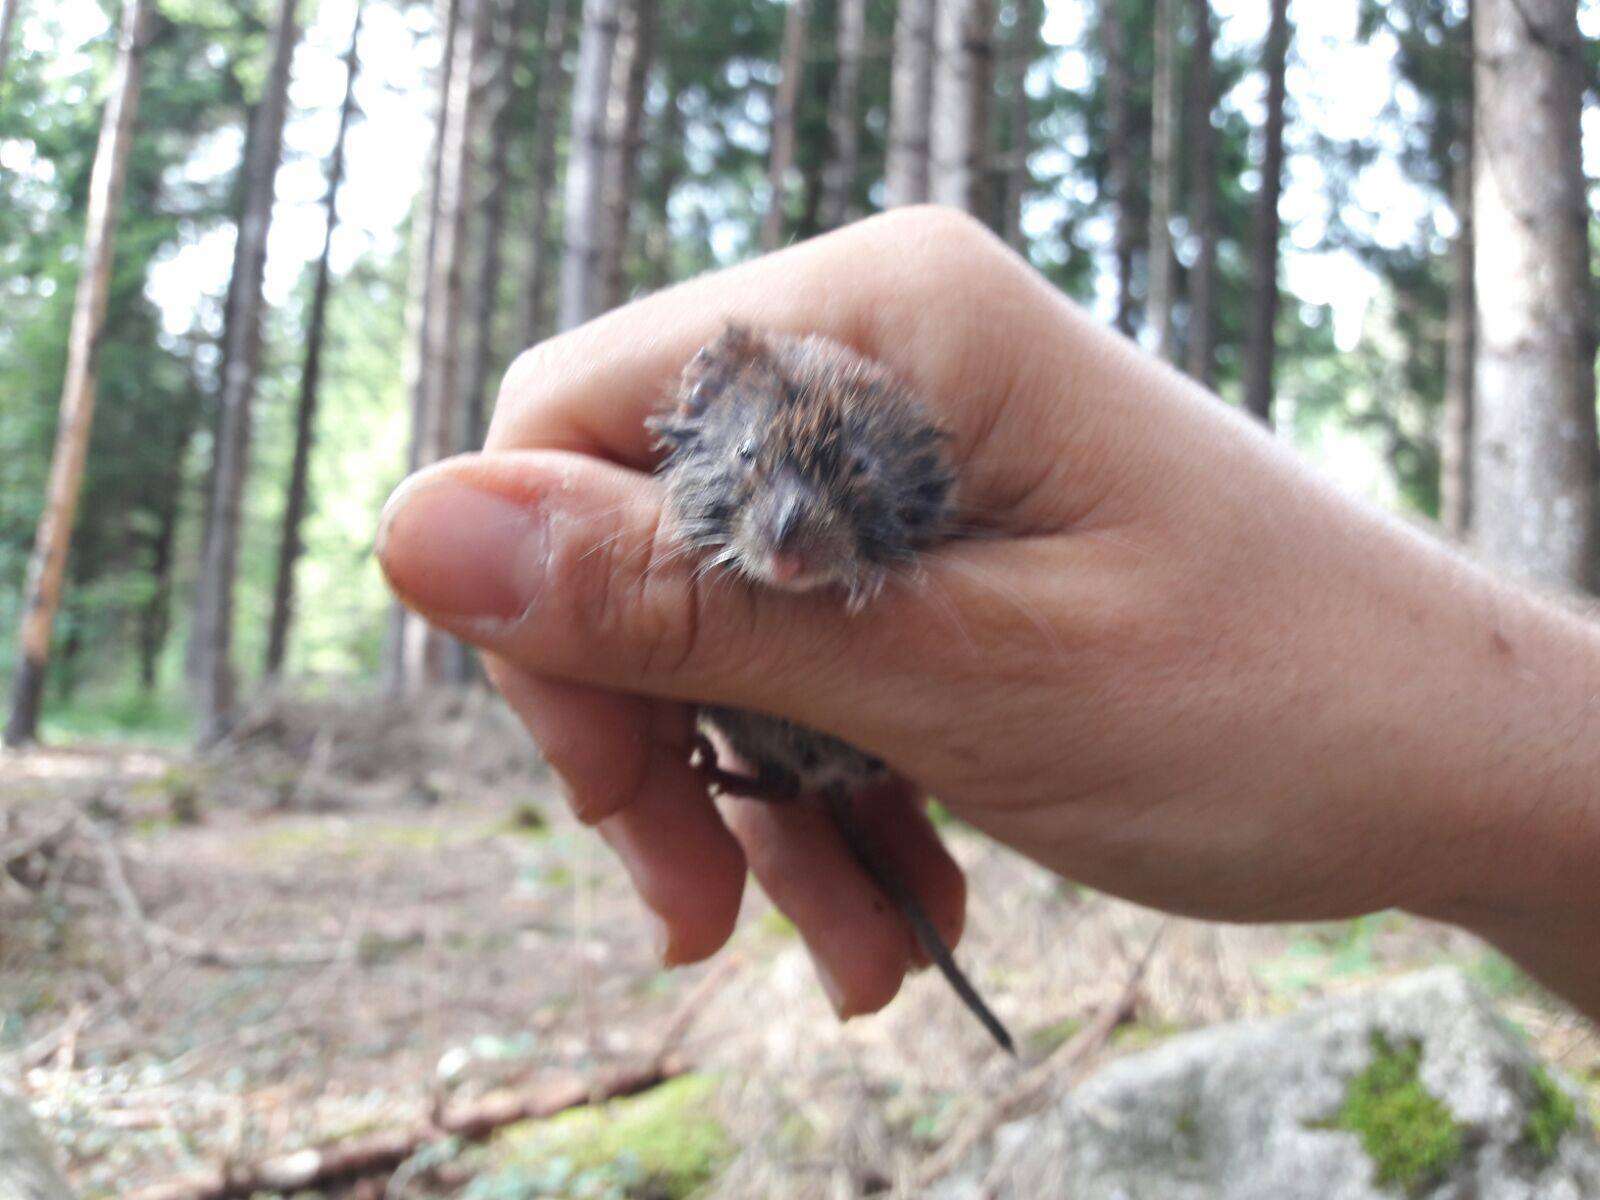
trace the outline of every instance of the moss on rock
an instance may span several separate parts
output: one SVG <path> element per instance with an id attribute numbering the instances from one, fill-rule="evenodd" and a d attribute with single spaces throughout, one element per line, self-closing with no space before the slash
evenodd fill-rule
<path id="1" fill-rule="evenodd" d="M 526 1189 L 523 1194 L 541 1195 L 646 1196 L 663 1200 L 683 1200 L 711 1180 L 732 1153 L 730 1138 L 710 1110 L 715 1081 L 704 1075 L 685 1075 L 640 1095 L 602 1105 L 580 1108 L 551 1119 L 513 1127 L 497 1138 L 494 1149 L 498 1179 L 481 1179 L 479 1189 L 486 1195 L 497 1195 L 495 1183 L 544 1181 L 552 1190 Z"/>
<path id="2" fill-rule="evenodd" d="M 1356 1133 L 1373 1165 L 1377 1184 L 1414 1197 L 1442 1179 L 1463 1154 L 1463 1133 L 1448 1107 L 1425 1088 L 1418 1075 L 1422 1051 L 1420 1042 L 1410 1041 L 1396 1047 L 1380 1032 L 1371 1035 L 1372 1062 L 1349 1082 L 1343 1106 L 1325 1127 Z"/>

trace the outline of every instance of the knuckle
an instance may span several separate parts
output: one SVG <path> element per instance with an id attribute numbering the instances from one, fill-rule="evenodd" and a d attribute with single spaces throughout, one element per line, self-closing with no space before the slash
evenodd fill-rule
<path id="1" fill-rule="evenodd" d="M 679 676 L 693 665 L 700 645 L 697 596 L 682 572 L 662 567 L 663 544 L 660 522 L 636 535 L 606 538 L 603 551 L 566 555 L 572 580 L 573 620 L 594 645 L 614 649 L 626 671 L 643 679 Z"/>
<path id="2" fill-rule="evenodd" d="M 880 218 L 883 234 L 895 239 L 912 253 L 928 256 L 970 258 L 974 253 L 989 254 L 1000 245 L 990 230 L 978 219 L 956 207 L 927 204 L 894 209 Z"/>

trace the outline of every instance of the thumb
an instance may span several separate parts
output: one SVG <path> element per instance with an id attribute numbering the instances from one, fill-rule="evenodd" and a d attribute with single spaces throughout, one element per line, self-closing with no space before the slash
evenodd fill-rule
<path id="1" fill-rule="evenodd" d="M 663 488 L 656 479 L 586 456 L 545 450 L 466 455 L 436 464 L 409 478 L 391 497 L 380 524 L 377 553 L 390 585 L 402 601 L 442 629 L 542 676 L 664 698 L 755 706 L 824 728 L 849 728 L 885 699 L 868 684 L 877 647 L 871 613 L 847 619 L 836 597 L 791 595 L 731 585 L 721 576 L 696 575 L 697 562 L 662 527 Z"/>

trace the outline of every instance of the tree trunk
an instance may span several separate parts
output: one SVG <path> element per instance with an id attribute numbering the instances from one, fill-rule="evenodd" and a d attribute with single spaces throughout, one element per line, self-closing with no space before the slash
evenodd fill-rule
<path id="1" fill-rule="evenodd" d="M 1252 295 L 1245 372 L 1245 405 L 1248 411 L 1271 428 L 1276 349 L 1275 331 L 1279 302 L 1279 273 L 1281 221 L 1279 210 L 1283 174 L 1287 60 L 1291 34 L 1288 15 L 1289 0 L 1272 0 L 1271 20 L 1265 48 L 1265 68 L 1268 79 L 1267 106 L 1263 138 L 1260 192 L 1257 205 L 1252 270 Z"/>
<path id="2" fill-rule="evenodd" d="M 408 471 L 415 472 L 422 463 L 422 435 L 427 401 L 424 370 L 433 287 L 432 270 L 438 223 L 438 201 L 446 107 L 460 19 L 460 0 L 434 0 L 435 22 L 443 38 L 438 74 L 437 103 L 427 171 L 413 213 L 410 235 L 405 339 L 402 375 L 411 407 L 411 436 L 408 453 Z M 384 650 L 384 686 L 390 697 L 402 694 L 407 686 L 407 645 L 420 636 L 417 628 L 421 620 L 397 600 L 391 604 Z"/>
<path id="3" fill-rule="evenodd" d="M 541 53 L 535 103 L 536 119 L 529 185 L 532 191 L 525 281 L 519 315 L 520 340 L 524 347 L 536 343 L 545 331 L 546 294 L 550 277 L 548 234 L 550 197 L 555 175 L 557 135 L 567 75 L 564 62 L 569 25 L 567 0 L 550 0 L 541 41 Z"/>
<path id="4" fill-rule="evenodd" d="M 1030 101 L 1027 90 L 1027 76 L 1038 51 L 1040 10 L 1037 0 L 1014 0 L 1015 25 L 1010 50 L 1011 128 L 1002 216 L 1002 232 L 1008 244 L 1021 253 L 1027 250 L 1022 225 L 1022 211 L 1031 180 L 1029 164 L 1032 150 Z"/>
<path id="5" fill-rule="evenodd" d="M 643 141 L 643 115 L 648 79 L 654 60 L 658 0 L 627 0 L 615 61 L 608 117 L 608 148 L 603 189 L 604 225 L 601 241 L 602 308 L 608 310 L 622 304 L 627 293 L 626 265 L 637 185 L 638 163 Z"/>
<path id="6" fill-rule="evenodd" d="M 938 9 L 936 25 L 936 58 L 931 119 L 931 193 L 934 200 L 979 215 L 985 211 L 984 188 L 989 163 L 988 130 L 989 94 L 992 72 L 993 0 L 943 0 Z"/>
<path id="7" fill-rule="evenodd" d="M 607 110 L 612 64 L 619 31 L 618 0 L 584 0 L 578 67 L 573 89 L 571 130 L 564 193 L 564 243 L 557 322 L 563 331 L 581 324 L 596 314 L 599 308 L 599 263 L 604 171 L 607 154 Z"/>
<path id="8" fill-rule="evenodd" d="M 1153 81 L 1151 164 L 1151 206 L 1148 241 L 1149 282 L 1147 298 L 1147 325 L 1152 349 L 1161 359 L 1174 360 L 1173 311 L 1176 271 L 1171 228 L 1175 204 L 1177 176 L 1177 111 L 1178 81 L 1176 0 L 1156 0 L 1154 23 L 1155 67 Z"/>
<path id="9" fill-rule="evenodd" d="M 0 0 L 0 91 L 3 91 L 14 27 L 20 8 L 22 0 Z"/>
<path id="10" fill-rule="evenodd" d="M 769 198 L 761 229 L 760 242 L 763 249 L 769 251 L 778 248 L 784 241 L 788 180 L 794 161 L 800 90 L 805 70 L 805 48 L 809 11 L 809 0 L 789 0 L 790 6 L 786 18 L 780 66 L 780 76 L 773 103 L 768 170 Z"/>
<path id="11" fill-rule="evenodd" d="M 665 288 L 674 281 L 674 241 L 670 205 L 674 193 L 687 165 L 681 152 L 671 148 L 680 147 L 683 139 L 682 115 L 677 94 L 668 95 L 662 110 L 655 136 L 655 144 L 662 148 L 654 191 L 660 202 L 646 235 L 645 256 L 650 286 L 654 290 Z"/>
<path id="12" fill-rule="evenodd" d="M 262 284 L 277 170 L 280 162 L 290 68 L 298 33 L 295 0 L 281 0 L 273 37 L 272 61 L 260 109 L 247 190 L 236 270 L 241 271 L 222 393 L 215 468 L 211 535 L 202 549 L 193 636 L 197 641 L 196 696 L 201 744 L 211 744 L 226 734 L 234 718 L 236 682 L 232 660 L 233 598 L 242 521 L 242 499 L 248 467 L 251 424 L 262 338 Z"/>
<path id="13" fill-rule="evenodd" d="M 145 49 L 153 0 L 127 0 L 119 34 L 117 63 L 104 113 L 91 177 L 81 271 L 76 292 L 57 432 L 46 499 L 28 569 L 17 665 L 4 741 L 8 747 L 35 741 L 54 621 L 60 604 L 63 579 L 90 441 L 97 384 L 97 353 L 105 321 L 112 276 L 116 228 L 139 101 Z"/>
<path id="14" fill-rule="evenodd" d="M 287 490 L 277 564 L 265 664 L 267 677 L 277 677 L 282 670 L 293 611 L 295 570 L 302 550 L 301 527 L 307 509 L 309 462 L 314 440 L 327 312 L 331 289 L 331 249 L 337 225 L 337 202 L 345 171 L 345 144 L 355 107 L 355 88 L 359 69 L 358 46 L 364 9 L 358 1 L 345 60 L 347 81 L 328 169 L 328 181 L 324 201 L 325 234 L 315 276 L 300 389 L 297 403 L 294 450 Z"/>
<path id="15" fill-rule="evenodd" d="M 1473 178 L 1473 144 L 1471 102 L 1462 106 L 1461 134 L 1454 174 L 1452 201 L 1459 227 L 1451 252 L 1453 276 L 1448 317 L 1446 388 L 1440 433 L 1440 519 L 1446 531 L 1455 538 L 1465 539 L 1470 529 L 1472 504 L 1472 436 L 1476 315 L 1474 225 L 1472 210 Z"/>
<path id="16" fill-rule="evenodd" d="M 1189 272 L 1188 373 L 1208 389 L 1215 386 L 1217 226 L 1218 187 L 1215 175 L 1216 133 L 1212 118 L 1215 106 L 1214 35 L 1210 0 L 1189 0 L 1195 39 L 1189 97 L 1191 173 L 1191 223 L 1197 244 L 1195 261 Z"/>
<path id="17" fill-rule="evenodd" d="M 481 88 L 477 69 L 485 39 L 491 0 L 460 0 L 456 33 L 439 139 L 440 156 L 432 262 L 429 269 L 428 309 L 424 322 L 427 340 L 422 356 L 422 389 L 421 424 L 416 434 L 419 467 L 455 454 L 462 437 L 457 415 L 463 380 L 460 370 L 461 317 L 467 237 L 467 214 L 473 163 L 472 138 Z M 407 621 L 403 648 L 405 687 L 414 692 L 447 679 L 453 655 L 451 639 L 421 620 Z"/>
<path id="18" fill-rule="evenodd" d="M 1108 128 L 1106 181 L 1113 213 L 1116 272 L 1116 294 L 1115 327 L 1129 337 L 1134 332 L 1133 270 L 1136 237 L 1133 207 L 1132 85 L 1127 61 L 1126 32 L 1119 0 L 1099 0 L 1099 20 L 1102 51 L 1105 63 L 1105 89 Z"/>
<path id="19" fill-rule="evenodd" d="M 886 166 L 886 203 L 890 207 L 927 202 L 929 197 L 930 165 L 929 125 L 932 100 L 934 54 L 934 0 L 899 0 L 895 22 L 891 87 L 889 142 Z"/>
<path id="20" fill-rule="evenodd" d="M 481 446 L 484 440 L 490 376 L 498 347 L 496 332 L 503 267 L 503 246 L 507 199 L 510 184 L 509 147 L 512 137 L 512 119 L 518 97 L 514 81 L 515 65 L 522 50 L 523 30 L 532 0 L 505 0 L 500 43 L 496 48 L 495 71 L 489 86 L 489 109 L 486 115 L 489 146 L 483 198 L 479 207 L 483 224 L 474 288 L 466 324 L 473 340 L 465 387 L 465 447 L 472 450 Z"/>
<path id="21" fill-rule="evenodd" d="M 1582 44 L 1576 22 L 1576 0 L 1479 0 L 1475 6 L 1476 102 L 1474 173 L 1477 335 L 1472 521 L 1476 542 L 1489 558 L 1522 574 L 1552 584 L 1584 584 L 1591 568 L 1595 517 L 1596 434 L 1587 201 L 1581 159 Z"/>
<path id="22" fill-rule="evenodd" d="M 830 139 L 830 154 L 824 173 L 820 220 L 824 229 L 836 228 L 854 218 L 854 191 L 859 163 L 859 132 L 857 117 L 860 77 L 865 38 L 866 0 L 839 0 L 836 35 L 837 66 L 829 99 L 828 120 Z"/>
<path id="23" fill-rule="evenodd" d="M 72 1200 L 75 1194 L 57 1167 L 53 1150 L 40 1131 L 24 1101 L 0 1091 L 0 1200 Z"/>
<path id="24" fill-rule="evenodd" d="M 179 519 L 180 486 L 175 480 L 158 514 L 158 526 L 151 542 L 151 592 L 141 608 L 138 625 L 139 684 L 145 692 L 153 691 L 157 681 L 160 656 L 170 630 L 170 610 L 173 570 L 174 546 Z M 190 439 L 187 432 L 174 452 L 180 459 Z"/>

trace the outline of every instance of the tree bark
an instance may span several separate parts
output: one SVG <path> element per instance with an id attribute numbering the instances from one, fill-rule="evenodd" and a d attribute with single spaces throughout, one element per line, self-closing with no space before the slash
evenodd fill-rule
<path id="1" fill-rule="evenodd" d="M 1189 0 L 1194 36 L 1193 68 L 1190 80 L 1189 105 L 1190 126 L 1188 135 L 1191 157 L 1191 221 L 1197 245 L 1195 260 L 1189 274 L 1188 373 L 1208 389 L 1215 386 L 1216 330 L 1215 298 L 1218 237 L 1217 218 L 1218 190 L 1215 174 L 1216 132 L 1213 122 L 1215 103 L 1214 35 L 1210 0 Z"/>
<path id="2" fill-rule="evenodd" d="M 0 0 L 0 91 L 3 91 L 14 27 L 23 0 Z"/>
<path id="3" fill-rule="evenodd" d="M 103 117 L 90 184 L 81 272 L 76 292 L 57 432 L 46 497 L 28 570 L 17 664 L 4 743 L 16 747 L 36 740 L 53 624 L 60 605 L 62 586 L 88 451 L 97 388 L 97 354 L 105 322 L 112 277 L 116 229 L 141 90 L 144 51 L 153 9 L 152 0 L 127 0 L 119 33 L 117 61 Z"/>
<path id="4" fill-rule="evenodd" d="M 28 1108 L 21 1100 L 0 1091 L 0 1200 L 72 1200 L 75 1194 L 55 1164 L 54 1152 L 41 1133 Z"/>
<path id="5" fill-rule="evenodd" d="M 464 447 L 475 450 L 483 443 L 489 399 L 489 379 L 500 339 L 496 338 L 499 294 L 504 271 L 503 245 L 507 200 L 510 184 L 509 146 L 511 141 L 511 118 L 519 98 L 514 82 L 515 66 L 522 49 L 523 31 L 532 0 L 505 0 L 493 78 L 488 86 L 488 110 L 485 115 L 488 132 L 489 156 L 484 175 L 484 194 L 479 207 L 483 225 L 472 299 L 466 322 L 472 338 L 472 350 L 466 374 Z"/>
<path id="6" fill-rule="evenodd" d="M 989 165 L 988 120 L 992 66 L 993 0 L 942 0 L 936 20 L 936 58 L 931 120 L 931 192 L 934 200 L 976 214 L 985 214 L 984 186 Z"/>
<path id="7" fill-rule="evenodd" d="M 1288 14 L 1289 0 L 1272 0 L 1271 20 L 1266 43 L 1264 64 L 1268 79 L 1267 110 L 1263 132 L 1260 193 L 1258 197 L 1252 269 L 1252 295 L 1245 372 L 1245 405 L 1248 411 L 1271 428 L 1272 414 L 1276 348 L 1275 338 L 1279 299 L 1278 273 L 1280 256 L 1281 222 L 1279 211 L 1283 173 L 1287 62 L 1291 33 Z"/>
<path id="8" fill-rule="evenodd" d="M 930 192 L 930 133 L 934 56 L 934 0 L 899 0 L 895 22 L 891 84 L 890 123 L 886 171 L 886 204 L 890 207 L 927 202 Z"/>
<path id="9" fill-rule="evenodd" d="M 564 191 L 564 241 L 557 323 L 564 330 L 580 325 L 598 312 L 600 296 L 599 264 L 604 171 L 607 154 L 607 109 L 612 63 L 619 31 L 618 0 L 584 0 L 578 67 L 573 89 L 571 133 Z"/>
<path id="10" fill-rule="evenodd" d="M 600 264 L 602 309 L 609 310 L 623 303 L 627 291 L 626 268 L 643 135 L 643 117 L 647 83 L 654 61 L 658 7 L 657 0 L 627 0 L 614 66 L 608 117 L 608 152 L 605 165 L 603 226 Z"/>
<path id="11" fill-rule="evenodd" d="M 785 232 L 786 203 L 789 177 L 794 162 L 799 96 L 805 70 L 805 49 L 809 12 L 809 0 L 789 0 L 780 64 L 780 78 L 774 95 L 768 167 L 769 198 L 760 234 L 760 244 L 764 250 L 774 250 L 783 243 Z"/>
<path id="12" fill-rule="evenodd" d="M 1472 445 L 1476 304 L 1473 202 L 1473 123 L 1470 102 L 1462 106 L 1461 132 L 1454 172 L 1452 201 L 1459 227 L 1451 252 L 1453 275 L 1448 314 L 1446 388 L 1440 431 L 1440 519 L 1448 534 L 1464 540 L 1470 529 L 1472 504 Z"/>
<path id="13" fill-rule="evenodd" d="M 1014 0 L 1015 23 L 1010 51 L 1011 127 L 1002 216 L 1002 231 L 1007 243 L 1020 253 L 1026 253 L 1026 242 L 1022 225 L 1022 211 L 1031 180 L 1029 164 L 1032 150 L 1030 101 L 1027 90 L 1027 77 L 1038 50 L 1040 11 L 1037 0 Z"/>
<path id="14" fill-rule="evenodd" d="M 345 62 L 347 78 L 334 144 L 330 155 L 324 205 L 325 234 L 315 274 L 300 388 L 296 409 L 295 439 L 281 532 L 265 662 L 267 677 L 277 677 L 283 668 L 294 605 L 294 574 L 302 549 L 301 528 L 307 509 L 310 458 L 314 442 L 327 311 L 331 290 L 331 250 L 337 226 L 337 202 L 345 171 L 345 142 L 355 109 L 355 88 L 359 70 L 358 47 L 364 8 L 358 0 Z"/>
<path id="15" fill-rule="evenodd" d="M 138 624 L 139 685 L 147 693 L 154 689 L 157 680 L 160 655 L 170 631 L 170 608 L 172 588 L 174 546 L 179 521 L 181 492 L 179 480 L 175 479 L 158 513 L 158 526 L 151 540 L 151 592 L 141 608 Z M 191 435 L 187 431 L 174 449 L 175 461 L 180 461 Z"/>
<path id="16" fill-rule="evenodd" d="M 1116 290 L 1115 328 L 1131 337 L 1134 330 L 1133 272 L 1136 237 L 1133 202 L 1132 85 L 1127 61 L 1126 32 L 1119 0 L 1099 0 L 1099 19 L 1101 46 L 1105 64 L 1105 88 L 1108 128 L 1106 179 L 1113 213 Z"/>
<path id="17" fill-rule="evenodd" d="M 225 735 L 234 720 L 236 679 L 232 659 L 234 589 L 242 521 L 242 499 L 249 462 L 249 446 L 262 336 L 262 284 L 277 170 L 280 162 L 290 68 L 298 33 L 295 0 L 281 0 L 273 36 L 272 60 L 258 117 L 259 127 L 248 172 L 248 185 L 235 270 L 241 271 L 222 393 L 215 468 L 211 535 L 202 549 L 193 637 L 197 639 L 198 674 L 195 683 L 201 744 L 211 744 Z"/>
<path id="18" fill-rule="evenodd" d="M 1177 173 L 1177 8 L 1175 0 L 1156 0 L 1154 23 L 1155 70 L 1153 80 L 1151 166 L 1151 206 L 1148 240 L 1149 280 L 1146 318 L 1151 347 L 1161 359 L 1174 360 L 1173 311 L 1176 270 L 1171 227 L 1175 204 Z"/>
<path id="19" fill-rule="evenodd" d="M 859 165 L 859 131 L 857 114 L 866 19 L 866 0 L 839 0 L 836 35 L 837 66 L 829 99 L 828 120 L 830 139 L 830 154 L 824 173 L 820 220 L 824 229 L 836 228 L 854 218 L 854 191 Z"/>
<path id="20" fill-rule="evenodd" d="M 1473 524 L 1476 543 L 1487 557 L 1521 574 L 1552 584 L 1580 585 L 1588 581 L 1595 535 L 1596 424 L 1588 212 L 1581 158 L 1582 44 L 1577 27 L 1576 0 L 1479 0 L 1475 6 L 1476 100 L 1474 179 L 1477 316 Z"/>
<path id="21" fill-rule="evenodd" d="M 477 69 L 486 35 L 491 0 L 461 0 L 440 137 L 440 158 L 432 262 L 429 269 L 428 310 L 424 323 L 427 339 L 422 358 L 422 389 L 421 424 L 416 435 L 419 467 L 455 454 L 463 439 L 458 419 L 462 385 L 460 345 L 468 205 L 473 164 L 473 134 L 481 87 Z M 412 691 L 447 680 L 453 655 L 451 639 L 421 620 L 407 621 L 403 651 L 405 686 Z"/>
<path id="22" fill-rule="evenodd" d="M 555 175 L 557 135 L 567 75 L 564 62 L 569 26 L 567 0 L 550 0 L 542 35 L 539 73 L 536 91 L 534 142 L 529 183 L 532 192 L 524 286 L 519 313 L 520 339 L 524 347 L 536 343 L 545 331 L 546 295 L 550 278 L 548 234 L 551 189 Z"/>
<path id="23" fill-rule="evenodd" d="M 405 342 L 402 376 L 411 406 L 411 436 L 408 454 L 408 471 L 415 472 L 422 463 L 422 434 L 427 399 L 424 370 L 433 286 L 432 270 L 438 223 L 438 201 L 445 118 L 461 12 L 461 0 L 434 0 L 435 21 L 443 39 L 438 73 L 437 102 L 428 166 L 413 214 L 410 236 Z M 419 636 L 415 629 L 421 620 L 397 601 L 392 602 L 384 650 L 384 687 L 391 697 L 403 693 L 407 685 L 406 645 Z"/>

